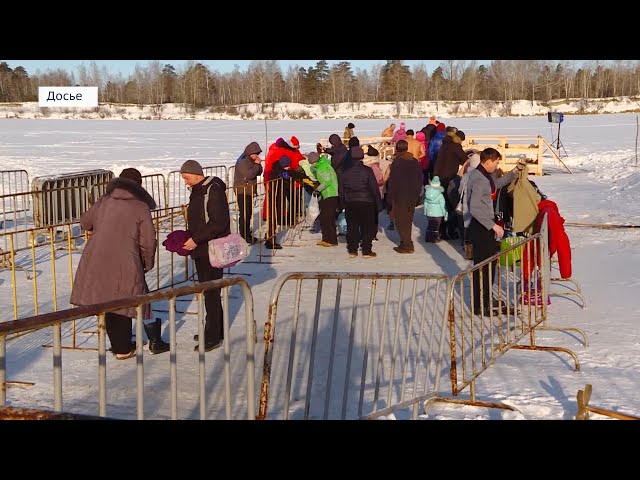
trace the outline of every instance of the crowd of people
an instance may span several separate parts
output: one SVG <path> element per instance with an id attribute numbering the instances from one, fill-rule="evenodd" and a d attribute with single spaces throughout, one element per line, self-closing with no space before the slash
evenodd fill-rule
<path id="1" fill-rule="evenodd" d="M 322 234 L 317 246 L 335 247 L 339 246 L 337 224 L 341 213 L 346 220 L 346 254 L 351 257 L 375 258 L 373 247 L 380 229 L 379 215 L 386 209 L 390 220 L 387 229 L 397 231 L 400 243 L 392 249 L 399 254 L 414 254 L 412 227 L 416 208 L 421 207 L 428 220 L 424 238 L 426 244 L 460 239 L 466 258 L 478 264 L 498 252 L 504 229 L 496 217 L 496 202 L 500 188 L 517 180 L 523 165 L 502 176 L 497 175 L 501 153 L 490 147 L 480 152 L 463 150 L 465 133 L 432 117 L 417 133 L 402 122 L 396 131 L 394 122 L 384 130 L 380 144 L 361 145 L 353 123 L 348 124 L 342 136 L 330 134 L 327 146 L 317 143 L 315 152 L 301 153 L 299 140 L 293 135 L 288 142 L 280 137 L 268 147 L 264 160 L 259 142 L 248 143 L 235 163 L 234 189 L 239 219 L 238 231 L 250 246 L 258 241 L 253 231 L 253 206 L 260 175 L 266 187 L 262 215 L 267 224 L 264 246 L 269 249 L 282 249 L 276 238 L 276 228 L 284 210 L 294 204 L 308 205 L 313 195 L 318 199 L 319 216 L 311 231 Z M 156 206 L 142 186 L 140 171 L 126 168 L 120 176 L 110 182 L 103 197 L 81 216 L 81 225 L 91 236 L 79 263 L 70 302 L 76 305 L 88 305 L 148 292 L 144 274 L 153 268 L 157 244 L 150 211 Z M 191 192 L 187 209 L 187 230 L 175 249 L 194 260 L 199 283 L 222 278 L 224 272 L 208 263 L 207 242 L 230 234 L 230 216 L 225 184 L 221 179 L 204 175 L 202 166 L 196 161 L 188 159 L 180 169 L 182 178 Z M 124 359 L 135 355 L 135 344 L 131 340 L 131 318 L 135 316 L 135 308 L 106 313 L 106 328 L 115 358 Z M 221 346 L 224 338 L 220 289 L 204 291 L 206 313 L 204 343 L 195 335 L 195 351 L 210 351 Z M 490 265 L 482 271 L 474 271 L 473 302 L 475 314 L 489 315 Z M 148 304 L 143 313 L 151 353 L 162 353 L 170 350 L 160 334 L 160 320 L 151 320 Z M 379 150 L 386 145 L 393 145 L 394 154 L 382 157 Z M 130 245 L 124 249 L 118 235 L 125 236 Z M 121 226 L 113 229 L 114 221 Z"/>

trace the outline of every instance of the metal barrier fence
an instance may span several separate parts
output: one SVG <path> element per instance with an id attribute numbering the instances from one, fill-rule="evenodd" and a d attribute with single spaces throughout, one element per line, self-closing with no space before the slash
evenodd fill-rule
<path id="1" fill-rule="evenodd" d="M 442 274 L 298 273 L 282 275 L 273 287 L 264 334 L 264 360 L 258 414 L 258 419 L 355 419 L 421 393 L 435 394 L 439 388 L 445 355 L 447 325 L 445 321 L 447 275 Z M 300 305 L 315 304 L 314 311 L 302 309 Z"/>
<path id="2" fill-rule="evenodd" d="M 216 418 L 255 418 L 255 345 L 257 341 L 251 290 L 242 278 L 232 277 L 164 291 L 151 293 L 91 306 L 82 307 L 6 322 L 0 322 L 0 407 L 7 406 L 7 387 L 15 382 L 7 381 L 7 365 L 9 357 L 19 357 L 23 352 L 7 347 L 7 335 L 32 335 L 41 338 L 45 332 L 50 332 L 53 344 L 52 355 L 51 382 L 46 385 L 32 385 L 28 401 L 37 402 L 40 408 L 53 401 L 52 410 L 62 412 L 64 408 L 63 387 L 63 356 L 62 339 L 71 322 L 97 316 L 97 359 L 95 356 L 97 391 L 92 389 L 82 398 L 73 398 L 73 404 L 66 410 L 95 409 L 91 414 L 108 417 L 107 404 L 117 404 L 124 398 L 130 398 L 132 390 L 137 392 L 135 414 L 137 419 L 145 419 L 145 379 L 154 376 L 159 379 L 152 388 L 156 416 L 174 419 L 181 417 L 191 418 L 196 415 L 199 419 Z M 104 316 L 106 312 L 135 306 L 138 314 L 135 323 L 137 349 L 135 367 L 135 385 L 131 383 L 118 367 L 111 370 L 112 380 L 107 382 L 107 368 L 111 362 L 107 361 Z M 142 314 L 144 305 L 165 300 L 170 305 L 168 322 L 170 353 L 159 357 L 169 360 L 164 369 L 149 359 L 149 354 L 143 350 L 143 335 Z M 223 305 L 224 355 L 209 355 L 205 365 L 204 342 L 204 292 L 212 289 L 221 289 Z M 200 353 L 178 356 L 176 338 L 178 326 L 175 311 L 176 298 L 196 294 Z M 229 318 L 229 288 L 237 284 L 242 290 L 245 315 L 244 334 L 237 328 L 231 330 Z M 212 388 L 221 378 L 224 388 Z M 13 403 L 21 409 L 19 393 Z M 124 417 L 120 403 L 119 413 L 113 416 Z M 54 398 L 45 398 L 52 393 Z M 83 378 L 85 384 L 91 380 Z"/>
<path id="3" fill-rule="evenodd" d="M 27 170 L 7 170 L 5 171 L 0 171 L 0 229 L 5 229 L 8 227 L 15 227 L 30 210 L 30 197 L 15 197 L 14 195 L 18 193 L 27 191 L 29 187 L 29 180 Z"/>
<path id="4" fill-rule="evenodd" d="M 76 212 L 64 221 L 45 228 L 37 227 L 30 216 L 23 217 L 22 223 L 0 231 L 0 243 L 3 247 L 0 253 L 0 270 L 10 270 L 13 308 L 13 319 L 43 312 L 58 311 L 60 305 L 65 309 L 68 304 L 68 295 L 59 293 L 61 284 L 72 287 L 75 269 L 86 240 L 86 233 L 81 229 Z M 260 182 L 256 189 L 262 191 L 269 189 L 269 196 L 264 195 L 259 203 L 248 204 L 244 207 L 252 209 L 252 231 L 262 241 L 253 247 L 257 257 L 246 262 L 265 263 L 278 253 L 278 249 L 267 249 L 263 240 L 277 241 L 291 245 L 301 237 L 304 222 L 305 200 L 301 189 L 291 185 L 286 192 L 281 178 L 264 184 Z M 161 245 L 169 233 L 177 229 L 186 229 L 186 206 L 168 207 L 159 207 L 152 212 L 158 244 L 156 255 L 156 267 L 146 275 L 150 291 L 175 286 L 192 278 L 195 270 L 188 257 L 183 257 L 167 252 Z M 28 197 L 41 198 L 45 195 L 70 199 L 77 205 L 89 206 L 97 199 L 94 195 L 107 184 L 85 186 L 78 185 L 62 188 L 51 189 L 46 192 L 12 194 L 7 196 L 15 204 L 21 203 Z M 239 214 L 237 204 L 232 202 L 230 208 L 232 231 L 238 232 Z M 262 201 L 276 208 L 265 208 L 263 217 Z M 25 277 L 15 275 L 19 271 L 25 272 Z M 159 178 L 153 175 L 151 181 L 159 182 Z M 287 232 L 283 239 L 281 232 Z M 228 196 L 236 197 L 228 192 Z"/>
<path id="5" fill-rule="evenodd" d="M 78 221 L 80 217 L 90 206 L 88 199 L 87 192 L 93 185 L 106 185 L 113 177 L 113 172 L 100 169 L 83 172 L 77 172 L 61 175 L 37 177 L 33 179 L 31 192 L 33 196 L 33 220 L 36 226 L 42 228 L 64 224 L 71 221 Z M 105 190 L 103 186 L 98 195 L 104 194 Z"/>
<path id="6" fill-rule="evenodd" d="M 478 264 L 450 278 L 446 295 L 450 353 L 450 378 L 452 390 L 452 397 L 436 395 L 428 393 L 400 402 L 367 417 L 375 418 L 409 407 L 413 408 L 412 418 L 416 419 L 417 403 L 424 402 L 423 412 L 427 413 L 433 404 L 439 402 L 511 410 L 518 410 L 504 403 L 479 401 L 476 397 L 475 383 L 477 378 L 509 350 L 565 352 L 573 358 L 576 371 L 580 366 L 577 355 L 568 348 L 536 345 L 535 332 L 542 330 L 573 331 L 582 336 L 584 345 L 588 345 L 587 335 L 576 327 L 554 327 L 547 324 L 547 300 L 549 293 L 548 225 L 545 215 L 540 233 L 535 234 Z M 489 287 L 489 303 L 488 314 L 482 313 L 485 309 L 483 296 L 486 275 Z M 465 399 L 458 397 L 468 386 L 469 398 Z M 474 286 L 479 293 L 480 305 L 474 301 Z M 519 343 L 528 338 L 528 345 Z M 525 276 L 525 269 L 533 273 Z"/>

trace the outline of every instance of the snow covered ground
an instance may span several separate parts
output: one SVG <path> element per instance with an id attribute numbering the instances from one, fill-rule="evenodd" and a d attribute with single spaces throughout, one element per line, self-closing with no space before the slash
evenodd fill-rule
<path id="1" fill-rule="evenodd" d="M 637 116 L 633 114 L 567 116 L 561 125 L 562 157 L 572 174 L 555 165 L 550 155 L 545 158 L 545 175 L 533 179 L 542 191 L 555 202 L 568 223 L 633 225 L 637 228 L 566 227 L 572 246 L 573 278 L 580 283 L 588 306 L 583 310 L 575 297 L 552 297 L 548 315 L 553 325 L 578 327 L 587 333 L 590 346 L 584 347 L 579 336 L 558 332 L 541 332 L 536 336 L 538 345 L 557 345 L 572 349 L 580 358 L 581 370 L 576 372 L 567 358 L 554 353 L 510 351 L 477 380 L 477 395 L 486 401 L 503 401 L 517 407 L 521 414 L 502 413 L 482 408 L 438 405 L 429 415 L 429 419 L 574 419 L 576 412 L 576 393 L 588 383 L 593 385 L 591 404 L 640 417 L 640 316 L 637 292 L 640 281 L 640 169 L 637 162 Z M 304 152 L 311 151 L 318 140 L 343 131 L 347 120 L 203 121 L 148 121 L 0 119 L 0 170 L 26 169 L 30 177 L 101 168 L 112 170 L 117 176 L 124 167 L 137 167 L 144 175 L 175 170 L 188 158 L 207 165 L 232 164 L 248 142 L 258 141 L 264 149 L 278 137 L 298 136 Z M 256 353 L 257 377 L 262 367 L 262 333 L 274 279 L 291 271 L 443 273 L 451 275 L 468 266 L 458 242 L 426 244 L 421 240 L 425 219 L 417 209 L 414 224 L 415 255 L 399 255 L 391 249 L 399 240 L 396 232 L 382 229 L 389 222 L 381 216 L 375 259 L 349 259 L 345 248 L 327 249 L 314 245 L 320 236 L 305 231 L 296 246 L 286 247 L 268 264 L 244 263 L 234 268 L 252 287 L 259 340 Z M 8 377 L 12 380 L 35 382 L 35 387 L 8 389 L 7 404 L 17 406 L 51 408 L 51 349 L 39 347 L 48 341 L 44 332 L 12 340 L 8 345 Z M 65 410 L 97 415 L 97 354 L 93 351 L 63 351 Z M 556 139 L 557 125 L 548 123 L 546 115 L 514 118 L 438 118 L 468 134 L 513 134 L 542 135 L 550 142 Z M 110 414 L 135 419 L 135 360 L 117 362 L 109 356 Z M 145 357 L 145 417 L 167 419 L 168 354 Z M 179 318 L 178 355 L 191 359 L 181 367 L 180 380 L 197 367 L 191 336 L 198 331 L 192 315 Z M 407 127 L 420 130 L 426 119 L 354 119 L 358 136 L 377 136 L 389 123 L 407 120 Z M 2 320 L 11 320 L 10 271 L 0 270 Z M 231 290 L 232 330 L 244 333 L 244 315 L 239 292 Z M 180 418 L 197 418 L 197 388 L 180 413 Z M 210 374 L 214 380 L 207 393 L 213 397 L 220 395 L 219 363 Z M 68 298 L 68 285 L 61 285 L 58 298 Z M 92 335 L 84 335 L 82 341 L 93 347 Z M 302 304 L 302 310 L 313 312 L 314 304 Z M 211 411 L 210 418 L 222 418 L 223 412 Z M 52 311 L 51 305 L 43 305 L 41 311 Z M 242 418 L 241 406 L 233 414 Z"/>

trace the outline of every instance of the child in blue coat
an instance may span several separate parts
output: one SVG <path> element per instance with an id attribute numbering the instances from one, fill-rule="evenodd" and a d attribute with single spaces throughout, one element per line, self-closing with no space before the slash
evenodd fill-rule
<path id="1" fill-rule="evenodd" d="M 440 180 L 438 176 L 434 176 L 429 184 L 425 186 L 424 203 L 423 205 L 424 213 L 427 217 L 428 221 L 427 229 L 425 237 L 426 242 L 436 243 L 441 241 L 439 230 L 443 220 L 447 222 L 448 216 L 448 212 L 446 206 L 444 195 L 444 188 L 440 185 Z"/>

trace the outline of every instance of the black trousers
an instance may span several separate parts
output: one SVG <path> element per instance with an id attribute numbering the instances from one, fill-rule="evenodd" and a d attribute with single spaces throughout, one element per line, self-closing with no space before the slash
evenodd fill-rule
<path id="1" fill-rule="evenodd" d="M 371 253 L 372 247 L 372 242 L 377 232 L 375 219 L 376 209 L 375 203 L 369 202 L 350 202 L 345 204 L 345 216 L 347 224 L 347 232 L 346 236 L 347 242 L 347 250 L 350 252 L 357 252 L 359 245 L 362 245 L 362 254 L 367 254 Z"/>
<path id="2" fill-rule="evenodd" d="M 339 207 L 339 197 L 328 197 L 330 198 L 323 199 L 319 201 L 320 211 L 320 222 L 322 237 L 322 241 L 323 241 L 333 244 L 337 244 L 336 220 L 338 205 Z"/>
<path id="3" fill-rule="evenodd" d="M 495 234 L 493 230 L 488 230 L 476 220 L 472 218 L 470 227 L 471 239 L 473 250 L 473 260 L 475 265 L 494 255 L 500 251 L 500 243 L 495 240 Z M 490 264 L 473 272 L 473 289 L 474 309 L 481 309 L 480 296 L 480 271 L 482 271 L 482 295 L 484 308 L 491 308 L 490 297 L 490 292 L 492 288 L 493 277 L 495 274 L 495 262 L 491 262 Z M 489 274 L 491 271 L 491 279 Z"/>
<path id="4" fill-rule="evenodd" d="M 252 235 L 252 224 L 253 202 L 253 195 L 245 195 L 238 191 L 237 200 L 237 205 L 239 213 L 239 225 L 238 223 L 239 234 L 245 238 L 245 239 Z"/>
<path id="5" fill-rule="evenodd" d="M 111 351 L 115 354 L 120 354 L 129 353 L 132 349 L 132 319 L 126 316 L 110 312 L 105 313 L 105 324 L 107 335 L 111 344 Z"/>
<path id="6" fill-rule="evenodd" d="M 221 299 L 221 289 L 211 289 L 204 292 L 204 300 L 206 312 L 205 329 L 205 343 L 210 343 L 217 344 L 224 338 L 223 327 L 223 311 Z M 220 279 L 223 277 L 223 269 L 212 267 L 207 257 L 194 259 L 199 283 L 211 280 Z"/>

